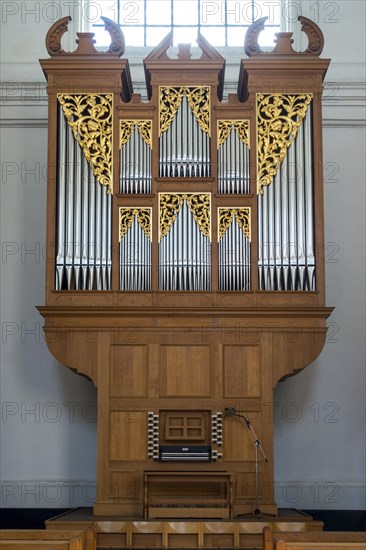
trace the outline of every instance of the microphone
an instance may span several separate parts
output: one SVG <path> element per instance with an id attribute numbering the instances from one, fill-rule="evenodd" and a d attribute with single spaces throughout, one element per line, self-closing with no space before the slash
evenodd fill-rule
<path id="1" fill-rule="evenodd" d="M 231 407 L 228 407 L 224 409 L 223 414 L 224 418 L 226 416 L 234 416 L 236 413 L 235 408 Z"/>

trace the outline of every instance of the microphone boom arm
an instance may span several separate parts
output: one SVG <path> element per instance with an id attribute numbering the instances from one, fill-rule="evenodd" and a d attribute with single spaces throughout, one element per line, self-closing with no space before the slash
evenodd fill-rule
<path id="1" fill-rule="evenodd" d="M 266 463 L 268 463 L 268 460 L 266 456 L 259 440 L 249 420 L 245 415 L 241 414 L 240 414 L 235 411 L 233 415 L 238 417 L 243 418 L 249 430 L 251 431 L 254 438 L 254 444 L 259 448 Z"/>

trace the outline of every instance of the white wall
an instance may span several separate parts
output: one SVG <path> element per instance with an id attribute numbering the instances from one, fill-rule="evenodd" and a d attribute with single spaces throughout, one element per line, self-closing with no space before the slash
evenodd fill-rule
<path id="1" fill-rule="evenodd" d="M 1 507 L 53 507 L 91 505 L 95 495 L 96 441 L 96 392 L 92 384 L 57 363 L 46 349 L 42 334 L 42 319 L 34 306 L 44 304 L 44 266 L 46 184 L 47 112 L 44 78 L 37 59 L 48 56 L 44 47 L 44 38 L 53 18 L 68 14 L 67 2 L 5 1 L 1 5 L 1 69 L 2 73 L 1 144 L 1 393 L 2 407 L 0 473 L 2 490 Z M 326 346 L 317 361 L 299 374 L 278 385 L 274 395 L 275 425 L 275 470 L 277 501 L 281 507 L 359 509 L 365 506 L 365 355 L 364 351 L 365 255 L 365 53 L 364 41 L 365 3 L 357 0 L 340 0 L 336 2 L 298 2 L 292 8 L 303 4 L 302 13 L 317 21 L 326 36 L 323 57 L 332 57 L 324 100 L 324 143 L 327 304 L 336 308 L 329 321 L 330 328 Z M 221 51 L 228 60 L 227 78 L 236 81 L 241 50 Z M 142 79 L 142 67 L 138 51 L 127 51 L 135 81 Z M 64 49 L 69 49 L 75 38 L 71 28 Z M 228 82 L 228 89 L 235 90 L 235 82 Z M 144 87 L 137 81 L 136 90 Z"/>
<path id="2" fill-rule="evenodd" d="M 279 384 L 274 392 L 275 430 L 275 473 L 277 502 L 279 506 L 320 509 L 364 509 L 366 504 L 365 489 L 365 257 L 365 35 L 365 5 L 362 1 L 346 1 L 337 2 L 304 2 L 302 14 L 313 19 L 316 9 L 320 16 L 318 23 L 324 32 L 325 45 L 322 57 L 330 57 L 332 61 L 327 75 L 324 99 L 324 152 L 326 275 L 327 305 L 336 307 L 328 322 L 329 330 L 325 348 L 317 360 L 298 375 Z"/>

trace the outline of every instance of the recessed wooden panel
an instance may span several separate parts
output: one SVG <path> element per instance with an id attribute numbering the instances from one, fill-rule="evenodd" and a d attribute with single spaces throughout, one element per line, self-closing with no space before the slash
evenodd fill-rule
<path id="1" fill-rule="evenodd" d="M 111 411 L 110 418 L 110 459 L 115 461 L 126 460 L 143 461 L 147 460 L 147 413 L 144 411 L 132 411 Z"/>
<path id="2" fill-rule="evenodd" d="M 204 534 L 204 548 L 234 548 L 234 534 Z"/>
<path id="3" fill-rule="evenodd" d="M 97 538 L 97 548 L 107 548 L 112 549 L 119 550 L 126 547 L 126 533 L 98 533 Z"/>
<path id="4" fill-rule="evenodd" d="M 224 441 L 223 454 L 225 460 L 238 461 L 255 461 L 255 451 L 254 438 L 243 419 L 238 417 L 232 416 L 223 419 L 223 443 Z M 259 439 L 260 440 L 261 430 L 260 422 L 251 423 Z M 244 412 L 245 416 L 250 416 Z"/>
<path id="5" fill-rule="evenodd" d="M 160 391 L 162 396 L 177 397 L 209 397 L 211 394 L 211 370 L 213 367 L 210 360 L 210 346 L 180 345 L 169 345 L 161 347 L 162 363 L 160 377 Z"/>
<path id="6" fill-rule="evenodd" d="M 132 533 L 132 544 L 134 548 L 140 548 L 144 549 L 155 548 L 161 548 L 163 545 L 163 533 Z"/>
<path id="7" fill-rule="evenodd" d="M 223 359 L 224 397 L 257 397 L 261 395 L 261 381 L 260 358 L 260 350 L 259 346 L 225 345 Z"/>
<path id="8" fill-rule="evenodd" d="M 111 472 L 110 479 L 110 497 L 120 500 L 134 501 L 138 499 L 138 489 L 136 483 L 134 471 L 129 471 Z"/>
<path id="9" fill-rule="evenodd" d="M 148 393 L 148 360 L 147 347 L 143 345 L 121 345 L 119 346 L 112 346 L 112 350 L 110 388 L 110 395 L 113 397 L 147 397 Z"/>
<path id="10" fill-rule="evenodd" d="M 235 493 L 237 499 L 251 499 L 255 498 L 256 491 L 255 490 L 255 472 L 242 472 L 236 474 Z"/>
<path id="11" fill-rule="evenodd" d="M 168 534 L 168 546 L 171 548 L 180 548 L 178 549 L 187 548 L 198 548 L 198 534 L 184 534 L 180 533 L 178 534 Z"/>

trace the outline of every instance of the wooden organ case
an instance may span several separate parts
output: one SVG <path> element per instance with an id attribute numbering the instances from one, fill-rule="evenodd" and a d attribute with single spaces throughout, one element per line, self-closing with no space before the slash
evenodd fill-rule
<path id="1" fill-rule="evenodd" d="M 48 32 L 46 43 L 50 58 L 40 61 L 48 82 L 49 118 L 46 305 L 39 308 L 45 319 L 45 335 L 50 351 L 60 362 L 93 380 L 99 391 L 97 497 L 93 512 L 98 515 L 149 518 L 233 518 L 255 510 L 255 449 L 252 435 L 240 417 L 222 415 L 230 407 L 249 418 L 268 457 L 267 464 L 259 454 L 259 501 L 261 512 L 275 513 L 273 452 L 272 391 L 279 380 L 304 368 L 317 357 L 324 345 L 329 308 L 325 308 L 321 107 L 322 83 L 329 61 L 319 58 L 323 45 L 322 32 L 310 19 L 298 17 L 309 42 L 306 52 L 294 52 L 290 33 L 278 33 L 274 50 L 264 54 L 257 43 L 264 19 L 252 24 L 245 37 L 245 58 L 241 63 L 237 93 L 223 100 L 225 60 L 200 34 L 197 41 L 202 56 L 193 59 L 189 45 L 180 45 L 177 56 L 170 56 L 171 33 L 144 60 L 148 100 L 133 93 L 128 61 L 124 59 L 124 36 L 117 24 L 104 19 L 112 43 L 107 53 L 95 50 L 91 33 L 79 33 L 76 52 L 65 53 L 60 42 L 71 18 L 58 21 Z"/>

